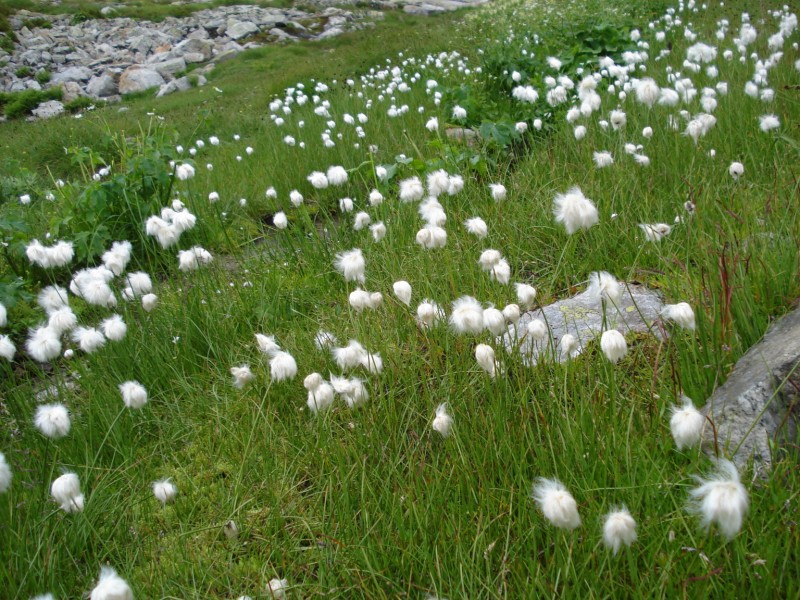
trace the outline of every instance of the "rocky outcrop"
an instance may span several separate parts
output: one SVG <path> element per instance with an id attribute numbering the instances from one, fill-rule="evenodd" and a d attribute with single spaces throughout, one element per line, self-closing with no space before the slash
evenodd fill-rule
<path id="1" fill-rule="evenodd" d="M 748 350 L 739 360 L 725 383 L 715 390 L 702 410 L 714 423 L 720 452 L 730 456 L 737 465 L 742 467 L 752 458 L 755 470 L 763 475 L 771 466 L 776 453 L 784 445 L 798 448 L 798 421 L 800 417 L 800 308 L 795 310 L 774 323 L 760 342 Z M 711 449 L 714 444 L 714 430 L 707 426 L 704 430 L 704 442 Z"/>

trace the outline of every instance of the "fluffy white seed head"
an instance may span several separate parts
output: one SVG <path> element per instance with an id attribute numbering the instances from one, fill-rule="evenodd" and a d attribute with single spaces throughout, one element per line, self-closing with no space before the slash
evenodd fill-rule
<path id="1" fill-rule="evenodd" d="M 613 555 L 617 554 L 623 545 L 630 546 L 636 541 L 637 537 L 636 529 L 637 525 L 627 508 L 623 507 L 607 514 L 605 518 L 603 529 L 603 540 L 606 547 L 612 550 Z"/>
<path id="2" fill-rule="evenodd" d="M 7 492 L 10 487 L 13 475 L 10 466 L 7 462 L 3 453 L 0 453 L 0 494 Z"/>
<path id="3" fill-rule="evenodd" d="M 411 285 L 405 280 L 401 280 L 393 283 L 393 291 L 395 295 L 401 302 L 407 306 L 410 306 L 412 291 Z"/>
<path id="4" fill-rule="evenodd" d="M 38 304 L 48 314 L 63 307 L 68 306 L 68 294 L 66 289 L 57 285 L 51 285 L 42 289 L 38 296 Z"/>
<path id="5" fill-rule="evenodd" d="M 120 577 L 114 569 L 109 567 L 102 567 L 99 580 L 97 585 L 92 591 L 90 595 L 90 600 L 133 600 L 134 598 L 132 590 L 126 581 Z"/>
<path id="6" fill-rule="evenodd" d="M 16 347 L 13 343 L 8 335 L 2 334 L 0 337 L 0 357 L 10 362 L 12 361 L 16 353 Z"/>
<path id="7" fill-rule="evenodd" d="M 740 176 L 744 173 L 744 165 L 740 162 L 732 162 L 729 168 L 729 174 L 734 180 L 738 180 Z"/>
<path id="8" fill-rule="evenodd" d="M 558 345 L 559 357 L 562 362 L 575 357 L 580 353 L 580 348 L 578 339 L 573 335 L 569 333 L 565 333 L 561 338 Z"/>
<path id="9" fill-rule="evenodd" d="M 153 493 L 156 499 L 163 504 L 171 503 L 175 500 L 178 491 L 176 486 L 168 479 L 157 481 L 152 484 Z"/>
<path id="10" fill-rule="evenodd" d="M 31 331 L 26 343 L 26 349 L 29 355 L 35 360 L 39 362 L 48 362 L 59 356 L 61 352 L 61 343 L 57 332 L 53 329 L 49 327 L 39 327 Z"/>
<path id="11" fill-rule="evenodd" d="M 230 372 L 233 378 L 233 385 L 238 389 L 242 389 L 256 379 L 248 364 L 245 364 L 240 366 L 231 367 Z"/>
<path id="12" fill-rule="evenodd" d="M 102 332 L 95 328 L 77 327 L 72 333 L 72 340 L 77 343 L 82 351 L 88 353 L 92 353 L 105 345 L 106 339 Z"/>
<path id="13" fill-rule="evenodd" d="M 619 307 L 622 294 L 622 288 L 616 279 L 610 273 L 603 271 L 590 273 L 589 282 L 586 292 L 587 295 L 597 301 L 609 302 L 615 306 Z"/>
<path id="14" fill-rule="evenodd" d="M 81 493 L 80 488 L 80 482 L 77 474 L 69 472 L 62 475 L 53 481 L 51 485 L 51 494 L 54 500 L 59 504 L 61 509 L 68 513 L 81 512 L 84 507 L 84 497 Z"/>
<path id="15" fill-rule="evenodd" d="M 483 317 L 484 313 L 480 303 L 475 298 L 468 296 L 464 296 L 453 302 L 453 308 L 450 317 L 450 325 L 454 332 L 458 334 L 468 334 L 466 333 L 478 334 L 482 332 L 484 328 Z"/>
<path id="16" fill-rule="evenodd" d="M 484 238 L 488 233 L 488 227 L 485 221 L 479 217 L 473 217 L 465 221 L 465 226 L 467 230 L 470 234 L 474 235 L 480 239 Z"/>
<path id="17" fill-rule="evenodd" d="M 437 323 L 445 318 L 445 312 L 438 304 L 429 299 L 425 299 L 417 306 L 417 321 L 421 328 L 431 328 Z"/>
<path id="18" fill-rule="evenodd" d="M 520 307 L 526 310 L 530 310 L 534 304 L 537 292 L 533 286 L 523 283 L 515 283 L 515 286 L 517 298 Z"/>
<path id="19" fill-rule="evenodd" d="M 295 359 L 289 353 L 282 351 L 278 351 L 270 361 L 270 372 L 272 380 L 278 382 L 294 378 L 297 373 L 297 365 Z"/>
<path id="20" fill-rule="evenodd" d="M 598 212 L 594 204 L 590 199 L 586 198 L 578 187 L 574 187 L 564 194 L 557 194 L 554 200 L 554 205 L 553 209 L 556 221 L 564 225 L 568 234 L 572 234 L 580 229 L 588 229 L 599 222 L 599 217 Z"/>
<path id="21" fill-rule="evenodd" d="M 496 369 L 495 352 L 493 348 L 486 344 L 478 344 L 475 349 L 475 357 L 478 365 L 492 377 L 496 377 Z"/>
<path id="22" fill-rule="evenodd" d="M 346 281 L 355 281 L 363 284 L 365 281 L 365 260 L 362 251 L 358 248 L 343 252 L 336 255 L 335 264 L 336 269 L 343 275 Z"/>
<path id="23" fill-rule="evenodd" d="M 64 306 L 56 310 L 50 311 L 48 319 L 48 327 L 54 331 L 59 336 L 75 328 L 77 324 L 77 317 L 70 307 Z"/>
<path id="24" fill-rule="evenodd" d="M 553 479 L 539 478 L 534 486 L 532 495 L 546 519 L 556 527 L 571 530 L 581 526 L 581 520 L 578 513 L 576 501 L 566 488 L 560 481 Z"/>
<path id="25" fill-rule="evenodd" d="M 157 305 L 158 299 L 157 295 L 153 293 L 143 295 L 142 300 L 142 305 L 143 309 L 147 312 L 151 312 Z"/>
<path id="26" fill-rule="evenodd" d="M 521 317 L 521 313 L 519 305 L 515 304 L 508 304 L 503 308 L 502 313 L 506 321 L 510 324 L 516 324 Z"/>
<path id="27" fill-rule="evenodd" d="M 116 314 L 102 321 L 101 328 L 106 338 L 112 341 L 118 341 L 123 340 L 127 332 L 127 326 L 120 315 L 116 315 Z"/>
<path id="28" fill-rule="evenodd" d="M 702 525 L 706 530 L 714 523 L 723 536 L 729 540 L 733 538 L 740 530 L 749 505 L 748 493 L 745 487 L 741 484 L 736 466 L 728 460 L 720 459 L 717 465 L 717 473 L 707 480 L 696 476 L 699 486 L 690 491 L 690 502 L 689 509 L 700 516 Z"/>
<path id="29" fill-rule="evenodd" d="M 331 348 L 332 355 L 339 368 L 345 370 L 354 368 L 360 365 L 368 353 L 364 347 L 357 341 L 351 339 L 346 347 Z"/>
<path id="30" fill-rule="evenodd" d="M 501 311 L 494 307 L 490 307 L 483 310 L 483 317 L 484 329 L 496 336 L 503 334 L 506 330 L 506 322 L 504 314 Z"/>
<path id="31" fill-rule="evenodd" d="M 60 404 L 53 404 L 49 405 L 41 405 L 37 408 L 34 419 L 35 424 L 42 434 L 51 439 L 57 439 L 66 436 L 70 430 L 71 424 L 69 413 L 66 407 Z"/>
<path id="32" fill-rule="evenodd" d="M 671 233 L 672 229 L 670 225 L 663 223 L 656 223 L 654 224 L 639 224 L 639 228 L 643 231 L 646 241 L 653 242 L 659 242 Z"/>
<path id="33" fill-rule="evenodd" d="M 541 342 L 547 337 L 548 333 L 547 325 L 540 319 L 534 319 L 527 324 L 527 334 L 530 335 L 534 342 Z"/>
<path id="34" fill-rule="evenodd" d="M 601 349 L 603 353 L 610 362 L 616 363 L 626 355 L 627 351 L 627 344 L 624 335 L 617 330 L 613 330 L 604 331 L 601 337 Z"/>
<path id="35" fill-rule="evenodd" d="M 701 442 L 703 429 L 705 424 L 705 418 L 695 407 L 691 399 L 683 395 L 683 403 L 682 407 L 674 406 L 671 409 L 670 429 L 678 450 L 695 446 Z"/>
<path id="36" fill-rule="evenodd" d="M 118 386 L 124 403 L 126 407 L 134 409 L 141 409 L 148 401 L 148 395 L 146 389 L 141 384 L 136 381 L 126 381 Z"/>
<path id="37" fill-rule="evenodd" d="M 317 349 L 321 350 L 325 350 L 330 348 L 338 343 L 335 335 L 330 332 L 323 330 L 319 330 L 315 335 L 314 342 Z"/>
<path id="38" fill-rule="evenodd" d="M 286 591 L 288 588 L 288 580 L 274 578 L 269 581 L 267 589 L 268 595 L 275 600 L 285 600 L 286 596 Z"/>
<path id="39" fill-rule="evenodd" d="M 440 434 L 443 438 L 447 438 L 451 434 L 453 423 L 453 418 L 447 411 L 447 407 L 446 402 L 438 406 L 435 412 L 435 416 L 432 423 L 432 429 Z"/>
<path id="40" fill-rule="evenodd" d="M 663 318 L 674 322 L 684 329 L 694 330 L 696 326 L 694 313 L 690 305 L 684 302 L 672 305 L 665 305 L 661 312 Z"/>

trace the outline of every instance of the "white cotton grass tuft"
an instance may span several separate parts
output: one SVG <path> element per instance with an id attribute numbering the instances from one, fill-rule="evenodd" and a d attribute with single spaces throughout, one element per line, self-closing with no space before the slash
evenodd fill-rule
<path id="1" fill-rule="evenodd" d="M 485 238 L 488 233 L 488 227 L 485 221 L 479 217 L 474 217 L 466 220 L 465 223 L 465 227 L 468 233 L 474 235 L 480 239 Z"/>
<path id="2" fill-rule="evenodd" d="M 421 200 L 424 194 L 424 189 L 422 183 L 418 177 L 414 177 L 403 180 L 399 183 L 400 188 L 399 197 L 402 202 L 412 202 Z"/>
<path id="3" fill-rule="evenodd" d="M 548 334 L 548 328 L 545 322 L 537 318 L 529 322 L 526 329 L 527 335 L 531 336 L 531 337 L 535 343 L 544 341 Z"/>
<path id="4" fill-rule="evenodd" d="M 637 540 L 636 522 L 626 507 L 613 510 L 606 515 L 603 528 L 603 540 L 606 547 L 610 549 L 615 557 L 623 545 L 630 546 Z"/>
<path id="5" fill-rule="evenodd" d="M 683 403 L 682 407 L 674 406 L 671 407 L 670 429 L 678 450 L 682 450 L 699 444 L 702 439 L 702 434 L 706 419 L 695 407 L 692 400 L 688 397 L 684 395 L 682 398 Z"/>
<path id="6" fill-rule="evenodd" d="M 297 373 L 297 365 L 295 359 L 287 352 L 283 351 L 279 351 L 274 354 L 270 361 L 270 373 L 272 380 L 278 382 L 293 379 Z"/>
<path id="7" fill-rule="evenodd" d="M 113 242 L 111 249 L 105 252 L 101 257 L 105 267 L 112 271 L 115 275 L 119 276 L 125 269 L 131 258 L 132 245 L 129 241 Z"/>
<path id="8" fill-rule="evenodd" d="M 578 339 L 573 334 L 565 333 L 560 339 L 558 344 L 559 358 L 561 362 L 564 362 L 571 358 L 577 357 L 580 353 L 580 344 Z"/>
<path id="9" fill-rule="evenodd" d="M 653 242 L 659 242 L 671 233 L 672 229 L 670 225 L 662 223 L 657 223 L 655 224 L 639 224 L 639 228 L 643 231 L 646 241 Z"/>
<path id="10" fill-rule="evenodd" d="M 183 250 L 178 252 L 179 264 L 179 270 L 186 272 L 196 270 L 201 266 L 209 264 L 214 259 L 210 252 L 199 246 L 196 246 L 188 250 Z"/>
<path id="11" fill-rule="evenodd" d="M 314 414 L 328 410 L 333 405 L 334 395 L 334 390 L 331 384 L 325 381 L 319 373 L 312 373 L 304 378 L 304 387 L 308 390 L 307 405 L 310 411 Z"/>
<path id="12" fill-rule="evenodd" d="M 511 303 L 505 306 L 502 311 L 503 316 L 507 323 L 514 325 L 520 320 L 521 316 L 521 311 L 519 305 Z"/>
<path id="13" fill-rule="evenodd" d="M 166 479 L 157 481 L 152 484 L 153 493 L 156 499 L 163 504 L 172 503 L 175 499 L 178 492 L 177 488 L 168 478 Z"/>
<path id="14" fill-rule="evenodd" d="M 49 405 L 40 405 L 37 409 L 34 418 L 34 423 L 37 428 L 42 434 L 51 439 L 57 439 L 65 437 L 70 432 L 71 423 L 69 413 L 66 407 L 61 404 L 51 404 Z"/>
<path id="15" fill-rule="evenodd" d="M 274 578 L 269 581 L 267 589 L 267 593 L 269 597 L 275 600 L 285 600 L 286 596 L 286 591 L 289 587 L 287 579 L 282 579 Z"/>
<path id="16" fill-rule="evenodd" d="M 410 305 L 412 294 L 412 287 L 406 280 L 400 280 L 393 283 L 393 292 L 400 301 L 407 306 L 411 306 Z"/>
<path id="17" fill-rule="evenodd" d="M 134 409 L 141 409 L 148 401 L 148 394 L 144 386 L 139 383 L 139 382 L 131 380 L 118 385 L 125 406 Z"/>
<path id="18" fill-rule="evenodd" d="M 77 317 L 70 307 L 66 306 L 50 312 L 48 319 L 47 326 L 53 330 L 59 336 L 75 328 L 77 324 Z"/>
<path id="19" fill-rule="evenodd" d="M 605 302 L 609 302 L 618 307 L 622 296 L 622 288 L 616 279 L 610 273 L 603 271 L 590 273 L 586 291 L 586 295 L 597 301 Z"/>
<path id="20" fill-rule="evenodd" d="M 490 191 L 493 201 L 499 202 L 505 200 L 507 196 L 507 190 L 505 186 L 499 183 L 497 184 L 489 184 Z"/>
<path id="21" fill-rule="evenodd" d="M 728 170 L 729 174 L 734 180 L 738 180 L 742 176 L 744 172 L 744 167 L 742 163 L 736 161 L 731 163 Z"/>
<path id="22" fill-rule="evenodd" d="M 233 378 L 233 384 L 235 388 L 242 389 L 255 380 L 255 376 L 247 363 L 240 366 L 231 367 L 230 372 Z"/>
<path id="23" fill-rule="evenodd" d="M 615 364 L 627 354 L 627 344 L 624 335 L 616 329 L 604 331 L 601 337 L 601 349 L 606 358 L 611 362 Z"/>
<path id="24" fill-rule="evenodd" d="M 454 420 L 452 416 L 447 411 L 447 403 L 442 403 L 437 408 L 435 412 L 435 416 L 432 422 L 432 429 L 438 433 L 444 438 L 448 438 L 451 433 Z"/>
<path id="25" fill-rule="evenodd" d="M 89 600 L 134 600 L 134 595 L 129 585 L 125 580 L 121 578 L 113 568 L 104 566 L 101 569 L 99 580 L 97 585 L 90 593 Z"/>
<path id="26" fill-rule="evenodd" d="M 351 339 L 346 347 L 337 347 L 331 349 L 332 356 L 340 369 L 345 370 L 352 369 L 361 365 L 362 361 L 368 354 L 366 350 L 358 341 Z"/>
<path id="27" fill-rule="evenodd" d="M 584 196 L 579 187 L 572 187 L 567 193 L 555 195 L 553 211 L 557 223 L 562 223 L 565 227 L 568 234 L 572 234 L 580 229 L 588 229 L 599 222 L 599 217 L 597 209 L 592 201 Z"/>
<path id="28" fill-rule="evenodd" d="M 484 329 L 496 336 L 503 334 L 506 330 L 506 320 L 504 314 L 498 309 L 492 306 L 491 306 L 483 310 L 483 315 Z"/>
<path id="29" fill-rule="evenodd" d="M 255 336 L 259 350 L 271 358 L 275 356 L 281 350 L 280 346 L 276 342 L 274 336 L 268 336 L 257 333 Z"/>
<path id="30" fill-rule="evenodd" d="M 445 310 L 435 302 L 429 299 L 425 299 L 417 306 L 417 322 L 421 328 L 428 329 L 433 327 L 445 318 Z"/>
<path id="31" fill-rule="evenodd" d="M 576 501 L 563 484 L 555 479 L 539 478 L 533 488 L 532 495 L 546 519 L 553 525 L 559 528 L 571 530 L 581 526 L 581 520 L 578 513 Z"/>
<path id="32" fill-rule="evenodd" d="M 307 179 L 312 186 L 316 189 L 324 189 L 328 187 L 329 183 L 327 176 L 321 172 L 315 171 L 310 174 Z"/>
<path id="33" fill-rule="evenodd" d="M 378 243 L 386 236 L 387 230 L 386 225 L 382 222 L 378 222 L 369 226 L 370 232 L 373 238 L 374 242 Z"/>
<path id="34" fill-rule="evenodd" d="M 450 318 L 450 324 L 453 331 L 458 334 L 478 334 L 482 332 L 484 328 L 483 318 L 484 312 L 480 303 L 475 298 L 468 296 L 462 296 L 453 302 L 453 306 Z"/>
<path id="35" fill-rule="evenodd" d="M 416 242 L 423 247 L 427 249 L 434 249 L 446 247 L 447 237 L 446 230 L 439 226 L 427 225 L 416 233 Z"/>
<path id="36" fill-rule="evenodd" d="M 315 334 L 314 341 L 315 345 L 318 350 L 325 350 L 329 349 L 338 343 L 336 336 L 332 333 L 321 329 Z"/>
<path id="37" fill-rule="evenodd" d="M 94 328 L 78 327 L 73 331 L 71 335 L 73 342 L 77 343 L 82 351 L 88 354 L 92 353 L 105 345 L 106 339 L 102 332 Z"/>
<path id="38" fill-rule="evenodd" d="M 283 211 L 279 211 L 273 215 L 273 224 L 277 229 L 282 230 L 287 228 L 288 224 L 288 220 L 287 216 Z"/>
<path id="39" fill-rule="evenodd" d="M 767 132 L 776 128 L 780 127 L 780 122 L 778 117 L 772 113 L 768 115 L 764 115 L 759 117 L 759 126 L 762 132 Z"/>
<path id="40" fill-rule="evenodd" d="M 10 362 L 12 361 L 16 353 L 16 347 L 11 340 L 9 336 L 4 334 L 0 334 L 0 357 Z"/>
<path id="41" fill-rule="evenodd" d="M 157 295 L 153 293 L 149 293 L 142 297 L 142 305 L 143 309 L 147 312 L 151 312 L 157 305 L 158 299 Z"/>
<path id="42" fill-rule="evenodd" d="M 0 494 L 7 492 L 10 487 L 13 476 L 10 466 L 6 460 L 5 455 L 0 451 Z"/>
<path id="43" fill-rule="evenodd" d="M 84 507 L 84 497 L 80 489 L 80 482 L 77 474 L 71 472 L 67 472 L 53 481 L 51 485 L 51 495 L 55 501 L 59 504 L 61 509 L 68 513 L 74 513 L 83 511 Z"/>
<path id="44" fill-rule="evenodd" d="M 31 357 L 38 362 L 48 362 L 59 356 L 61 352 L 61 344 L 58 334 L 53 328 L 41 326 L 31 331 L 26 343 L 26 350 Z"/>
<path id="45" fill-rule="evenodd" d="M 345 281 L 353 281 L 364 284 L 365 280 L 365 269 L 366 263 L 362 251 L 357 248 L 345 252 L 337 253 L 334 264 L 336 268 L 344 277 Z"/>
<path id="46" fill-rule="evenodd" d="M 114 341 L 121 341 L 126 336 L 127 330 L 127 326 L 120 315 L 115 314 L 101 322 L 101 329 L 107 339 Z"/>
<path id="47" fill-rule="evenodd" d="M 368 392 L 362 380 L 354 377 L 349 379 L 342 377 L 338 377 L 330 374 L 330 382 L 336 393 L 340 395 L 345 401 L 348 407 L 352 409 L 361 405 L 367 401 L 369 397 Z"/>
<path id="48" fill-rule="evenodd" d="M 613 164 L 614 163 L 614 159 L 611 153 L 607 151 L 599 151 L 593 153 L 593 159 L 595 166 L 599 169 L 604 168 Z"/>
<path id="49" fill-rule="evenodd" d="M 720 458 L 717 463 L 717 471 L 715 475 L 707 479 L 695 476 L 700 486 L 690 491 L 689 510 L 700 516 L 702 526 L 707 530 L 713 523 L 717 526 L 721 534 L 728 540 L 732 539 L 740 530 L 749 506 L 748 492 L 741 483 L 736 466 L 730 461 Z"/>
<path id="50" fill-rule="evenodd" d="M 486 344 L 478 344 L 475 349 L 475 355 L 476 361 L 481 368 L 488 373 L 490 377 L 494 378 L 497 373 L 497 369 L 494 349 L 490 346 Z"/>
<path id="51" fill-rule="evenodd" d="M 517 282 L 519 283 L 515 283 L 516 293 L 518 302 L 521 308 L 525 310 L 530 310 L 534 305 L 537 293 L 536 289 L 532 286 L 528 284 Z"/>
<path id="52" fill-rule="evenodd" d="M 57 285 L 51 285 L 42 289 L 39 294 L 37 300 L 40 307 L 48 314 L 54 311 L 68 306 L 68 294 L 66 289 Z"/>
<path id="53" fill-rule="evenodd" d="M 695 330 L 696 326 L 695 317 L 693 310 L 689 304 L 685 302 L 681 302 L 673 305 L 666 305 L 662 308 L 661 315 L 664 319 L 674 322 L 684 329 Z"/>
<path id="54" fill-rule="evenodd" d="M 326 177 L 330 185 L 340 186 L 347 182 L 348 178 L 348 174 L 346 170 L 341 166 L 332 166 L 327 169 Z"/>
<path id="55" fill-rule="evenodd" d="M 379 292 L 373 292 L 371 293 L 360 288 L 358 288 L 349 294 L 349 305 L 357 312 L 361 312 L 366 308 L 375 309 L 382 304 L 383 298 L 382 294 Z"/>

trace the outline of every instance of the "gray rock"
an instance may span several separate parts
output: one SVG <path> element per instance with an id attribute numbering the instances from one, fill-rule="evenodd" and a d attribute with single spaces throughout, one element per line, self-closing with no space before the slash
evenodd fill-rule
<path id="1" fill-rule="evenodd" d="M 53 75 L 51 82 L 54 84 L 69 82 L 81 82 L 88 81 L 93 75 L 91 70 L 86 67 L 70 67 Z"/>
<path id="2" fill-rule="evenodd" d="M 68 81 L 61 84 L 62 93 L 62 97 L 61 99 L 63 103 L 70 103 L 79 97 L 84 95 L 82 87 L 77 83 L 73 81 Z"/>
<path id="3" fill-rule="evenodd" d="M 762 340 L 746 352 L 739 360 L 725 383 L 715 390 L 701 411 L 710 417 L 715 426 L 720 451 L 732 456 L 733 461 L 741 468 L 752 457 L 756 470 L 762 475 L 771 468 L 775 451 L 786 442 L 796 447 L 798 440 L 798 427 L 800 400 L 800 309 L 796 309 L 772 325 Z M 714 448 L 714 430 L 706 426 L 703 433 L 705 446 Z"/>
<path id="4" fill-rule="evenodd" d="M 86 91 L 89 95 L 100 98 L 104 97 L 111 96 L 117 93 L 117 85 L 113 77 L 108 74 L 102 74 L 91 79 L 86 87 Z"/>
<path id="5" fill-rule="evenodd" d="M 601 303 L 585 292 L 568 299 L 558 301 L 541 309 L 523 314 L 516 326 L 512 326 L 503 337 L 504 344 L 509 351 L 519 351 L 524 363 L 534 366 L 541 355 L 554 355 L 559 341 L 567 332 L 577 338 L 580 348 L 584 348 L 588 342 L 602 333 L 603 312 Z M 610 305 L 606 309 L 607 329 L 616 329 L 624 334 L 630 331 L 646 332 L 653 331 L 652 325 L 659 317 L 663 304 L 658 294 L 638 284 L 620 284 L 622 291 L 622 297 L 618 308 Z M 528 323 L 537 318 L 545 322 L 549 328 L 550 337 L 541 342 L 535 342 L 526 335 Z"/>
<path id="6" fill-rule="evenodd" d="M 200 63 L 208 60 L 202 53 L 192 52 L 186 52 L 182 57 L 187 64 L 191 64 Z"/>
<path id="7" fill-rule="evenodd" d="M 186 54 L 200 54 L 203 56 L 203 60 L 209 60 L 213 53 L 214 43 L 207 39 L 189 38 L 176 45 L 173 52 L 177 56 L 182 56 L 186 57 Z"/>
<path id="8" fill-rule="evenodd" d="M 153 68 L 164 77 L 170 77 L 176 73 L 186 69 L 186 61 L 181 57 L 177 57 L 153 64 Z"/>
<path id="9" fill-rule="evenodd" d="M 64 111 L 64 106 L 60 101 L 52 100 L 39 104 L 36 108 L 31 111 L 34 117 L 42 119 L 47 119 L 55 117 L 63 113 Z"/>
<path id="10" fill-rule="evenodd" d="M 249 35 L 259 32 L 259 27 L 252 22 L 242 21 L 234 21 L 227 26 L 225 33 L 228 37 L 234 40 L 238 40 Z"/>
<path id="11" fill-rule="evenodd" d="M 119 81 L 118 88 L 120 94 L 128 94 L 143 91 L 155 87 L 159 87 L 165 83 L 163 77 L 155 70 L 142 67 L 139 65 L 133 65 L 125 70 L 122 74 Z"/>

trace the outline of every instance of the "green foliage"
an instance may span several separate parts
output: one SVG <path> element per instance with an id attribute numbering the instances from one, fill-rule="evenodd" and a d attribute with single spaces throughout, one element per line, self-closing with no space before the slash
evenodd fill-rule
<path id="1" fill-rule="evenodd" d="M 48 29 L 52 29 L 52 22 L 47 19 L 43 17 L 34 17 L 32 18 L 24 19 L 22 22 L 23 26 L 29 29 L 37 28 Z"/>
<path id="2" fill-rule="evenodd" d="M 42 69 L 37 72 L 35 76 L 36 81 L 42 85 L 46 84 L 51 80 L 52 74 L 48 69 Z"/>
<path id="3" fill-rule="evenodd" d="M 21 78 L 30 77 L 33 73 L 33 69 L 29 66 L 22 66 L 15 71 L 15 77 Z"/>
<path id="4" fill-rule="evenodd" d="M 40 103 L 51 100 L 60 100 L 62 96 L 62 91 L 60 87 L 57 87 L 46 90 L 29 90 L 11 93 L 5 97 L 5 116 L 9 119 L 20 118 L 30 114 Z"/>
<path id="5" fill-rule="evenodd" d="M 78 112 L 103 104 L 103 102 L 86 96 L 79 96 L 64 105 L 65 109 L 69 112 L 74 113 Z"/>

